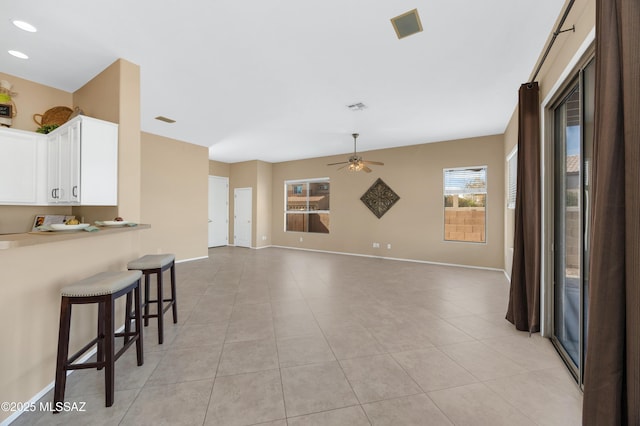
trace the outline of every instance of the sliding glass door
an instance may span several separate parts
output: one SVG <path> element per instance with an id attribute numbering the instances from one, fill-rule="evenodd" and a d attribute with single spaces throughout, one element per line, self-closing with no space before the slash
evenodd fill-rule
<path id="1" fill-rule="evenodd" d="M 554 257 L 553 322 L 554 336 L 552 340 L 579 383 L 582 384 L 582 374 L 586 341 L 586 327 L 589 275 L 588 270 L 589 248 L 588 233 L 592 164 L 594 91 L 594 78 L 595 68 L 592 60 L 581 69 L 573 82 L 566 88 L 558 102 L 553 106 L 554 140 L 554 226 L 553 239 Z"/>

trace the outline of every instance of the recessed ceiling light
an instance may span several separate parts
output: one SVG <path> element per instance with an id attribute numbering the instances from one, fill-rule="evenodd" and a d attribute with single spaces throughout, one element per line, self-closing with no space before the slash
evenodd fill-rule
<path id="1" fill-rule="evenodd" d="M 22 59 L 27 59 L 29 58 L 28 55 L 27 55 L 22 52 L 14 50 L 9 50 L 8 53 L 15 57 Z"/>
<path id="2" fill-rule="evenodd" d="M 37 32 L 37 28 L 27 22 L 19 20 L 12 20 L 12 23 L 17 27 L 25 31 L 30 32 Z"/>
<path id="3" fill-rule="evenodd" d="M 170 124 L 177 122 L 175 120 L 162 116 L 158 116 L 154 118 L 156 119 Z"/>

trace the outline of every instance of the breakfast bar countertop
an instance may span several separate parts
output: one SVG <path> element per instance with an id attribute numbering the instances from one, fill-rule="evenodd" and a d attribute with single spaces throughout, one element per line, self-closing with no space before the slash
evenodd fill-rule
<path id="1" fill-rule="evenodd" d="M 148 224 L 139 224 L 136 226 L 109 227 L 100 227 L 98 231 L 87 232 L 82 230 L 61 232 L 33 232 L 17 234 L 0 235 L 0 250 L 17 248 L 34 245 L 65 241 L 84 238 L 89 238 L 97 236 L 148 229 L 152 226 Z"/>

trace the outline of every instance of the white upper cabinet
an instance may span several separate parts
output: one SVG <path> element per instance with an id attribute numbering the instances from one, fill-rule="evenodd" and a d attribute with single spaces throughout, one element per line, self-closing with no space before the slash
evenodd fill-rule
<path id="1" fill-rule="evenodd" d="M 94 205 L 117 205 L 118 143 L 118 128 L 116 124 L 84 116 L 77 116 L 48 135 L 48 176 L 47 195 L 49 204 Z"/>
<path id="2" fill-rule="evenodd" d="M 7 205 L 47 205 L 46 188 L 47 137 L 37 133 L 5 128 L 0 128 L 0 204 Z"/>

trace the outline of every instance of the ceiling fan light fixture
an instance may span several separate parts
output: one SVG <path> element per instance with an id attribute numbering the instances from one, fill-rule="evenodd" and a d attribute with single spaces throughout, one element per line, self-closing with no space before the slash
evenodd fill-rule
<path id="1" fill-rule="evenodd" d="M 353 133 L 352 135 L 354 142 L 354 150 L 353 155 L 348 158 L 347 161 L 326 164 L 329 166 L 340 165 L 342 166 L 338 170 L 346 168 L 348 172 L 356 172 L 363 171 L 367 173 L 372 172 L 372 168 L 368 167 L 369 164 L 380 165 L 384 165 L 384 163 L 376 161 L 367 161 L 363 160 L 361 156 L 358 156 L 356 146 L 356 142 L 359 135 L 358 133 Z"/>
<path id="2" fill-rule="evenodd" d="M 362 170 L 363 168 L 363 164 L 360 162 L 350 163 L 347 169 L 351 172 L 358 172 Z"/>

